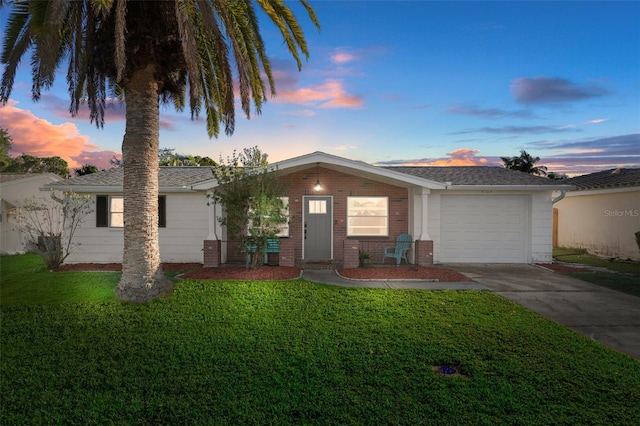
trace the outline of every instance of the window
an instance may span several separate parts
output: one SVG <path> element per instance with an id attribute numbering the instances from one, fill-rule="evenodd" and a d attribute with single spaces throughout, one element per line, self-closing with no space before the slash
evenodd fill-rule
<path id="1" fill-rule="evenodd" d="M 279 237 L 289 237 L 289 197 L 280 197 L 282 204 L 281 214 L 286 217 L 285 223 L 280 224 L 276 227 L 280 230 L 279 231 L 276 236 Z M 253 225 L 253 220 L 249 219 L 248 228 L 251 228 Z"/>
<path id="2" fill-rule="evenodd" d="M 98 195 L 96 198 L 96 227 L 103 227 L 122 228 L 124 225 L 124 218 L 123 216 L 124 208 L 123 196 L 114 196 Z M 159 196 L 158 203 L 158 227 L 166 227 L 166 196 Z"/>
<path id="3" fill-rule="evenodd" d="M 388 197 L 347 197 L 347 236 L 388 236 Z"/>
<path id="4" fill-rule="evenodd" d="M 289 237 L 289 197 L 281 197 L 282 203 L 282 213 L 286 218 L 286 222 L 278 226 L 279 230 L 278 237 Z"/>
<path id="5" fill-rule="evenodd" d="M 325 200 L 309 200 L 309 214 L 327 214 L 327 201 Z"/>
<path id="6" fill-rule="evenodd" d="M 109 198 L 109 215 L 110 219 L 109 223 L 110 227 L 115 227 L 119 228 L 124 226 L 124 220 L 123 216 L 124 206 L 123 197 L 116 197 L 114 196 Z"/>

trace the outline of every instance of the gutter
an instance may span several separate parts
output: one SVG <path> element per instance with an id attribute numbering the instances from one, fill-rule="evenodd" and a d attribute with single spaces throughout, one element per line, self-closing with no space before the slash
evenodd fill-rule
<path id="1" fill-rule="evenodd" d="M 565 190 L 561 190 L 560 193 L 561 191 L 560 195 L 559 195 L 551 200 L 552 204 L 554 204 L 557 202 L 561 201 L 565 196 L 567 191 Z"/>
<path id="2" fill-rule="evenodd" d="M 565 192 L 569 190 L 576 188 L 571 185 L 496 185 L 452 185 L 447 187 L 447 189 L 454 190 L 480 190 L 503 191 L 540 191 L 557 190 Z"/>
<path id="3" fill-rule="evenodd" d="M 79 186 L 69 185 L 48 185 L 41 189 L 49 191 L 51 190 L 66 191 L 72 191 L 78 193 L 105 193 L 103 194 L 112 193 L 120 194 L 124 192 L 122 186 L 104 185 Z M 159 187 L 159 193 L 182 193 L 201 192 L 192 187 L 186 186 L 179 187 L 175 186 L 169 187 Z"/>

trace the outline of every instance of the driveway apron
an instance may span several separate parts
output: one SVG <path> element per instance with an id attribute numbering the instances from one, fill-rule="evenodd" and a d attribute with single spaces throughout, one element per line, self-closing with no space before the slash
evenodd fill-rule
<path id="1" fill-rule="evenodd" d="M 630 295 L 602 287 L 531 265 L 491 264 L 445 264 L 447 268 L 459 271 L 490 290 L 554 321 L 577 331 L 607 346 L 640 360 L 640 297 Z"/>

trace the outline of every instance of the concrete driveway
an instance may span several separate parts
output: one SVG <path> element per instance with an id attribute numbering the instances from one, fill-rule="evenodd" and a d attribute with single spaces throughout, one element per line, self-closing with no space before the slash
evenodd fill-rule
<path id="1" fill-rule="evenodd" d="M 577 331 L 603 344 L 640 360 L 640 298 L 612 290 L 556 273 L 531 265 L 479 264 L 446 264 L 448 268 L 459 271 L 490 290 L 550 319 Z"/>

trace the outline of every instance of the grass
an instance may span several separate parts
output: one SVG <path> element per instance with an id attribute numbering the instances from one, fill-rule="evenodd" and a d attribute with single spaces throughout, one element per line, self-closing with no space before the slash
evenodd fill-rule
<path id="1" fill-rule="evenodd" d="M 592 272 L 580 272 L 570 273 L 569 275 L 597 285 L 640 297 L 640 262 L 625 262 L 601 258 L 588 253 L 585 249 L 573 248 L 553 248 L 553 257 L 561 262 L 573 263 L 590 266 L 598 268 L 606 268 L 606 270 L 599 270 Z"/>
<path id="2" fill-rule="evenodd" d="M 559 247 L 553 249 L 553 257 L 563 262 L 584 264 L 585 265 L 596 267 L 606 268 L 614 272 L 633 274 L 640 274 L 640 262 L 612 260 L 596 256 L 588 253 L 585 249 L 575 248 L 567 248 Z"/>
<path id="3" fill-rule="evenodd" d="M 93 303 L 114 300 L 114 289 L 118 282 L 121 273 L 71 272 L 49 272 L 39 255 L 35 254 L 0 256 L 0 271 L 2 282 L 0 289 L 0 304 L 23 304 L 35 301 L 40 304 L 79 303 Z"/>
<path id="4" fill-rule="evenodd" d="M 29 263 L 19 257 L 2 257 L 2 281 L 0 382 L 1 386 L 0 424 L 322 424 L 492 424 L 594 424 L 637 425 L 640 413 L 640 363 L 487 291 L 430 291 L 339 288 L 297 280 L 284 282 L 208 281 L 187 280 L 178 282 L 173 295 L 141 306 L 88 296 L 84 302 L 74 291 L 70 301 L 54 300 L 33 288 L 45 285 L 61 288 L 78 273 L 49 273 L 34 262 L 26 270 L 15 265 Z M 90 274 L 92 286 L 114 287 L 118 274 Z M 431 366 L 455 364 L 465 375 L 454 377 L 436 374 Z M 21 287 L 29 296 L 5 292 L 5 272 L 11 277 L 10 288 Z"/>

